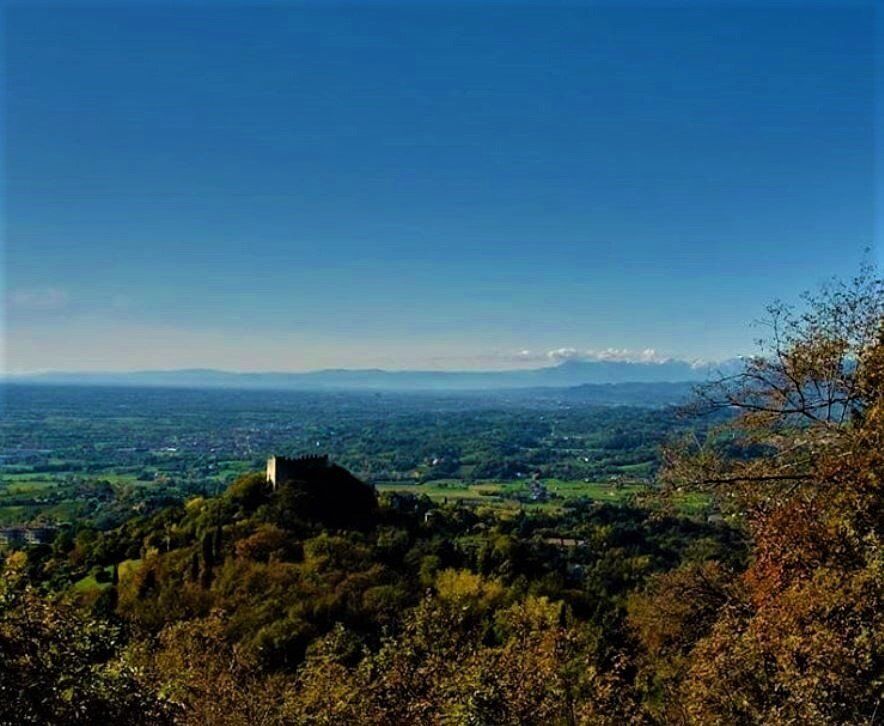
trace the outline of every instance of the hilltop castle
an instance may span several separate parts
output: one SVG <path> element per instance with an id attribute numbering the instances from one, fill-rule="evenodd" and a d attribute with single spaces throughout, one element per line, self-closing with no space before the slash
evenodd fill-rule
<path id="1" fill-rule="evenodd" d="M 266 477 L 267 482 L 271 484 L 274 492 L 283 482 L 302 479 L 323 469 L 329 469 L 331 465 L 327 455 L 307 455 L 295 458 L 289 458 L 281 456 L 272 456 L 267 460 Z"/>
<path id="2" fill-rule="evenodd" d="M 377 509 L 377 495 L 373 486 L 362 481 L 342 467 L 331 462 L 327 455 L 309 455 L 296 458 L 273 456 L 267 460 L 266 480 L 272 489 L 277 509 L 292 520 L 317 521 L 331 527 L 365 529 L 375 524 Z"/>

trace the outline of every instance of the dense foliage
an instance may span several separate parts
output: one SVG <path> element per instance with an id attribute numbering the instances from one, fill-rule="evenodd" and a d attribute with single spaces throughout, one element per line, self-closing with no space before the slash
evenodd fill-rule
<path id="1" fill-rule="evenodd" d="M 868 270 L 851 284 L 828 288 L 799 314 L 781 306 L 772 308 L 772 345 L 735 377 L 717 382 L 704 394 L 706 411 L 726 407 L 737 415 L 669 446 L 660 480 L 664 492 L 608 505 L 578 499 L 553 508 L 505 509 L 388 492 L 360 507 L 347 506 L 358 492 L 320 472 L 270 488 L 262 474 L 244 474 L 223 492 L 137 515 L 107 532 L 86 528 L 49 546 L 6 556 L 0 603 L 0 720 L 60 723 L 119 720 L 197 724 L 433 723 L 642 724 L 872 724 L 881 710 L 884 621 L 881 484 L 884 477 L 884 297 L 881 282 Z M 689 517 L 674 504 L 689 489 L 713 497 L 721 517 Z"/>

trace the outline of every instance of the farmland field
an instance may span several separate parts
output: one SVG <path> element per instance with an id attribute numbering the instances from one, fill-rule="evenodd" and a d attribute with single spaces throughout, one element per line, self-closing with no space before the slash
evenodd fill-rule
<path id="1" fill-rule="evenodd" d="M 436 502 L 458 501 L 498 507 L 552 510 L 580 500 L 623 504 L 651 489 L 659 445 L 683 425 L 669 409 L 586 405 L 544 393 L 542 397 L 500 395 L 316 393 L 13 385 L 4 388 L 4 416 L 0 426 L 0 523 L 86 519 L 107 527 L 131 514 L 192 496 L 216 494 L 242 473 L 262 469 L 267 456 L 321 452 L 382 491 L 421 493 Z"/>

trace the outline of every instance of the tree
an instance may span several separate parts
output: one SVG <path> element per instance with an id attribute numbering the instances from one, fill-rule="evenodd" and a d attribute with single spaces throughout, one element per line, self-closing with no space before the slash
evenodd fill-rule
<path id="1" fill-rule="evenodd" d="M 284 676 L 263 674 L 257 663 L 241 649 L 230 644 L 225 637 L 226 624 L 220 614 L 214 613 L 204 619 L 181 622 L 169 626 L 160 633 L 156 647 L 144 646 L 133 648 L 129 658 L 146 674 L 145 678 L 159 691 L 166 693 L 179 710 L 177 723 L 198 725 L 257 726 L 285 723 L 282 714 L 288 682 Z"/>
<path id="2" fill-rule="evenodd" d="M 72 606 L 52 602 L 31 588 L 21 575 L 25 555 L 19 553 L 9 559 L 0 575 L 0 723 L 58 724 L 126 723 L 131 724 L 156 724 L 171 723 L 176 712 L 174 706 L 142 681 L 137 671 L 127 665 L 121 657 L 122 633 L 119 627 L 104 620 L 84 614 Z"/>
<path id="3" fill-rule="evenodd" d="M 740 374 L 716 381 L 702 392 L 700 409 L 733 411 L 733 420 L 701 440 L 668 449 L 663 477 L 673 488 L 696 488 L 712 493 L 752 539 L 752 559 L 747 569 L 728 585 L 717 584 L 725 603 L 712 623 L 700 628 L 695 617 L 685 619 L 684 631 L 667 637 L 687 654 L 687 667 L 679 675 L 680 683 L 668 693 L 692 723 L 871 723 L 881 706 L 884 621 L 884 561 L 881 488 L 884 481 L 884 282 L 868 264 L 850 283 L 830 283 L 817 294 L 805 296 L 803 312 L 779 303 L 768 308 L 770 336 Z M 653 582 L 645 596 L 659 603 L 679 597 L 685 582 L 665 576 Z M 645 626 L 641 615 L 632 619 L 649 653 L 659 652 L 660 630 Z"/>

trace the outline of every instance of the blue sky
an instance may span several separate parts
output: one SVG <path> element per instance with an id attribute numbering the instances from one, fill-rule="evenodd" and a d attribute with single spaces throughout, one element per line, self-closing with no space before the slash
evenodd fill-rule
<path id="1" fill-rule="evenodd" d="M 19 5 L 6 9 L 5 336 L 7 370 L 112 370 L 206 366 L 242 370 L 297 370 L 321 367 L 500 368 L 542 364 L 557 348 L 598 355 L 719 359 L 750 351 L 764 302 L 789 297 L 833 274 L 850 275 L 874 239 L 875 41 L 872 3 L 507 4 L 479 3 L 203 5 L 118 2 L 101 6 Z"/>

